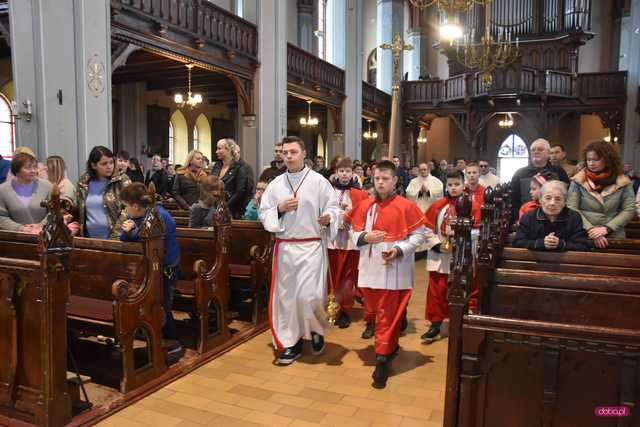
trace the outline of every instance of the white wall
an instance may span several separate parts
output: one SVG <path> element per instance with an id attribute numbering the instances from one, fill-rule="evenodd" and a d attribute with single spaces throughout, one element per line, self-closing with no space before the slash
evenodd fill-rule
<path id="1" fill-rule="evenodd" d="M 276 0 L 279 1 L 287 1 L 287 42 L 297 46 L 298 44 L 298 24 L 297 13 L 298 15 L 297 6 L 297 0 Z M 261 1 L 267 1 L 265 0 L 258 0 Z M 315 24 L 314 27 L 315 30 Z"/>
<path id="2" fill-rule="evenodd" d="M 578 72 L 582 73 L 591 72 L 599 72 L 614 71 L 611 62 L 611 54 L 613 38 L 614 24 L 612 17 L 612 0 L 600 0 L 592 2 L 592 22 L 591 31 L 595 33 L 595 37 L 580 48 L 578 62 Z"/>
<path id="3" fill-rule="evenodd" d="M 373 0 L 363 0 L 363 25 L 364 29 L 363 40 L 363 75 L 362 77 L 363 81 L 367 81 L 367 59 L 369 54 L 372 50 L 377 48 L 377 32 L 376 28 L 377 12 L 377 1 Z"/>

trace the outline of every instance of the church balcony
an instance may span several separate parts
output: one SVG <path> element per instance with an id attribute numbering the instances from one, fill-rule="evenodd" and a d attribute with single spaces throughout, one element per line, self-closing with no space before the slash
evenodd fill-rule
<path id="1" fill-rule="evenodd" d="M 375 119 L 387 119 L 390 117 L 391 107 L 391 96 L 385 92 L 380 90 L 375 86 L 363 81 L 362 84 L 362 103 L 363 115 Z"/>
<path id="2" fill-rule="evenodd" d="M 341 68 L 337 67 L 306 51 L 292 44 L 288 44 L 287 49 L 287 69 L 288 91 L 293 94 L 303 98 L 309 98 L 329 105 L 336 108 L 340 108 L 345 95 L 345 72 Z"/>
<path id="3" fill-rule="evenodd" d="M 215 67 L 219 70 L 251 80 L 258 63 L 258 31 L 255 25 L 209 2 L 197 0 L 175 0 L 171 1 L 151 0 L 111 0 L 112 18 L 112 38 L 123 44 L 131 43 L 145 49 L 171 57 L 182 62 L 194 62 L 202 65 Z"/>

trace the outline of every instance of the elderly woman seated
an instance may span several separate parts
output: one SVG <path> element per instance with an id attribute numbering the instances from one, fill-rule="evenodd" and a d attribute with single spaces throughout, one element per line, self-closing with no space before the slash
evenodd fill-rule
<path id="1" fill-rule="evenodd" d="M 580 214 L 566 207 L 567 193 L 566 184 L 560 181 L 554 180 L 545 182 L 540 190 L 540 202 L 541 206 L 527 213 L 521 218 L 513 244 L 514 247 L 526 248 L 531 250 L 564 251 L 570 250 L 579 251 L 589 251 L 593 246 L 593 241 L 589 240 L 587 233 L 584 229 Z"/>

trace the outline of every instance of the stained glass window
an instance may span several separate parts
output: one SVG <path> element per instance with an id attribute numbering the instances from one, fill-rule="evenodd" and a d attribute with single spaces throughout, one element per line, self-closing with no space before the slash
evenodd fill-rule
<path id="1" fill-rule="evenodd" d="M 498 172 L 501 182 L 506 182 L 510 181 L 514 173 L 519 169 L 529 164 L 529 154 L 527 145 L 522 138 L 515 134 L 510 134 L 502 143 L 498 151 Z"/>

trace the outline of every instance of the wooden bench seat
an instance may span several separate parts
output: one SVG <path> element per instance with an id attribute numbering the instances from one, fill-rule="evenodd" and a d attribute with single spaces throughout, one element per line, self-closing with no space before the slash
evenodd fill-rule
<path id="1" fill-rule="evenodd" d="M 68 325 L 78 336 L 105 336 L 111 338 L 119 350 L 121 359 L 120 392 L 127 393 L 157 377 L 167 370 L 162 339 L 162 328 L 165 316 L 162 305 L 163 280 L 162 276 L 163 238 L 163 226 L 155 210 L 151 210 L 144 220 L 140 234 L 142 242 L 138 243 L 82 238 L 74 238 L 73 251 L 70 257 L 71 281 L 71 294 L 67 310 Z M 147 345 L 146 364 L 135 363 L 134 342 L 141 339 Z"/>

